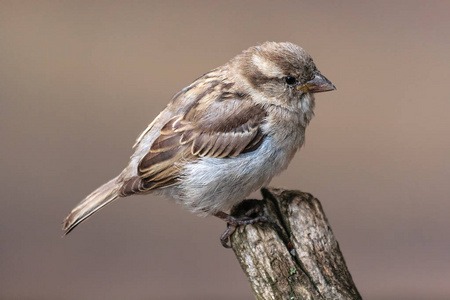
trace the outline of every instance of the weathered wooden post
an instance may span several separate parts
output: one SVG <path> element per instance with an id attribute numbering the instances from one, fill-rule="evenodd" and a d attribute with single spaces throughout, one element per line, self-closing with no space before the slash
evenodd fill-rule
<path id="1" fill-rule="evenodd" d="M 279 227 L 266 223 L 258 223 L 253 225 L 241 226 L 231 237 L 231 245 L 253 289 L 256 299 L 292 300 L 297 299 L 362 299 L 355 286 L 346 265 L 338 244 L 333 234 L 319 201 L 311 195 L 303 192 L 270 188 L 262 190 L 263 200 L 246 200 L 232 210 L 232 215 L 240 216 L 247 211 L 249 207 L 258 206 L 259 214 L 267 216 Z"/>

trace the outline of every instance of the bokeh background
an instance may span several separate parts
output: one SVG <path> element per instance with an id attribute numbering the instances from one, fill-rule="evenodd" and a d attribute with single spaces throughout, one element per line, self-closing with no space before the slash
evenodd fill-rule
<path id="1" fill-rule="evenodd" d="M 335 92 L 317 95 L 316 117 L 308 129 L 306 145 L 284 173 L 272 181 L 271 185 L 310 192 L 321 200 L 356 284 L 365 299 L 450 299 L 450 88 L 450 26 L 448 1 L 72 1 L 0 1 L 0 158 L 1 162 L 0 239 L 0 299 L 253 299 L 249 285 L 232 252 L 221 247 L 218 239 L 226 225 L 216 218 L 200 218 L 161 198 L 146 196 L 128 198 L 109 206 L 63 239 L 60 227 L 62 220 L 76 203 L 98 186 L 120 172 L 127 162 L 136 137 L 166 105 L 172 95 L 203 73 L 224 63 L 246 48 L 267 41 L 290 41 L 304 47 L 314 58 L 319 68 L 338 88 Z"/>

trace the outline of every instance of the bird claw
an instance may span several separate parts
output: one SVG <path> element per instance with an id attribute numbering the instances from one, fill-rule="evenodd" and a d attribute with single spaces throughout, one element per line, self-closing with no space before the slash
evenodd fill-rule
<path id="1" fill-rule="evenodd" d="M 236 229 L 236 227 L 229 224 L 227 224 L 227 228 L 224 232 L 220 237 L 220 239 L 221 243 L 224 248 L 231 248 L 231 244 L 229 244 L 230 238 L 230 237 L 234 232 Z"/>
<path id="2" fill-rule="evenodd" d="M 230 239 L 231 236 L 239 226 L 252 224 L 257 223 L 270 223 L 269 219 L 264 216 L 260 216 L 253 218 L 249 217 L 258 210 L 255 209 L 250 209 L 244 216 L 240 218 L 233 217 L 228 215 L 224 218 L 220 216 L 219 217 L 227 221 L 227 228 L 224 233 L 220 236 L 220 240 L 223 247 L 227 248 L 231 248 Z"/>

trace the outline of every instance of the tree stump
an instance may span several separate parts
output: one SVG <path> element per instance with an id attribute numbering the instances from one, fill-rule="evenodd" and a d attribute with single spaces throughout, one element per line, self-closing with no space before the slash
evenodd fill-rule
<path id="1" fill-rule="evenodd" d="M 333 234 L 319 201 L 310 194 L 299 191 L 291 191 L 272 188 L 261 190 L 264 200 L 245 200 L 233 209 L 231 214 L 238 217 L 244 215 L 250 208 L 257 207 L 259 215 L 267 216 L 272 223 L 260 223 L 239 227 L 231 237 L 231 245 L 242 268 L 250 281 L 256 299 L 260 300 L 277 299 L 289 300 L 300 299 L 362 299 L 347 268 L 338 244 Z"/>

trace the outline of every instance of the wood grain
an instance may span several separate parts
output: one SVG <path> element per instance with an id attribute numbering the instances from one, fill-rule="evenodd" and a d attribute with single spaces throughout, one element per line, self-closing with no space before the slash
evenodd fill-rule
<path id="1" fill-rule="evenodd" d="M 260 215 L 266 215 L 275 224 L 267 224 L 261 223 L 238 228 L 231 238 L 231 245 L 241 266 L 249 280 L 256 299 L 286 299 L 290 300 L 299 299 L 362 299 L 354 284 L 336 240 L 330 227 L 319 201 L 311 195 L 303 192 L 270 188 L 262 190 L 264 200 L 246 200 L 232 210 L 232 216 L 241 216 L 252 207 L 258 207 Z"/>

